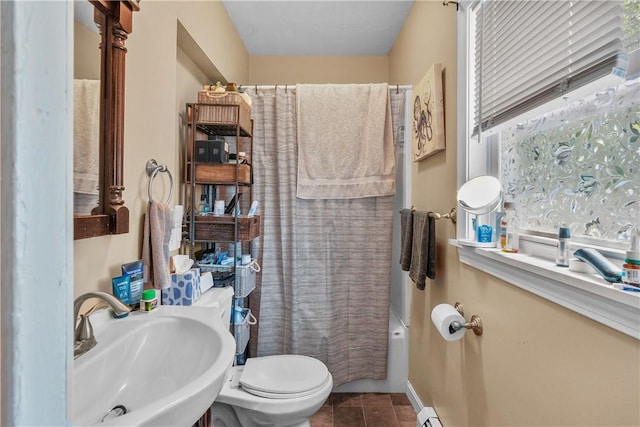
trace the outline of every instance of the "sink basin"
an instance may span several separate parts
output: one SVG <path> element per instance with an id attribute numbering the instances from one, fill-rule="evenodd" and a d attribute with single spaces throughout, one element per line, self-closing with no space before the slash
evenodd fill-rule
<path id="1" fill-rule="evenodd" d="M 235 350 L 235 341 L 221 320 L 219 308 L 205 307 L 161 306 L 151 313 L 134 312 L 124 319 L 113 319 L 107 310 L 102 310 L 90 316 L 98 345 L 73 361 L 71 395 L 71 421 L 73 426 L 192 426 L 213 402 L 221 390 L 226 372 L 233 362 Z M 120 404 L 126 409 L 126 413 L 102 422 L 104 416 Z M 109 416 L 115 416 L 119 410 L 115 410 Z"/>

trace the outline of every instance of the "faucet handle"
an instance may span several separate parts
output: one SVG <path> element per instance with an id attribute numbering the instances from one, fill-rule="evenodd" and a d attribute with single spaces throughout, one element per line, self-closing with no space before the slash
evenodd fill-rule
<path id="1" fill-rule="evenodd" d="M 74 360 L 92 348 L 96 346 L 97 342 L 95 338 L 93 328 L 90 322 L 88 315 L 82 314 L 75 330 L 74 355 Z"/>
<path id="2" fill-rule="evenodd" d="M 88 315 L 80 314 L 80 319 L 76 328 L 75 333 L 75 341 L 83 341 L 94 337 L 94 333 L 92 325 L 89 319 Z"/>

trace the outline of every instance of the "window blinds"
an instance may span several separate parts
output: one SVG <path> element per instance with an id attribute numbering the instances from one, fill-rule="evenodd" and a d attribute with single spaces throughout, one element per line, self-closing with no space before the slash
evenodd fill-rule
<path id="1" fill-rule="evenodd" d="M 606 75 L 617 74 L 623 76 L 626 58 L 623 49 L 623 12 L 622 1 L 586 1 L 484 0 L 475 3 L 475 53 L 474 57 L 475 87 L 475 132 L 480 124 L 486 129 L 510 119 L 561 95 Z"/>

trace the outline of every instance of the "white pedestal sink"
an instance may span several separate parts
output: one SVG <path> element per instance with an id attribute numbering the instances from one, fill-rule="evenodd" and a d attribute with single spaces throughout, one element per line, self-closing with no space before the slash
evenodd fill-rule
<path id="1" fill-rule="evenodd" d="M 192 426 L 210 406 L 221 390 L 226 373 L 234 360 L 235 342 L 227 327 L 220 319 L 219 308 L 202 307 L 161 306 L 151 313 L 134 312 L 124 319 L 112 319 L 107 309 L 90 316 L 98 345 L 73 361 L 71 396 L 71 421 L 74 426 Z M 102 422 L 103 418 L 118 404 L 126 408 L 126 413 Z M 117 410 L 110 414 L 116 416 Z"/>

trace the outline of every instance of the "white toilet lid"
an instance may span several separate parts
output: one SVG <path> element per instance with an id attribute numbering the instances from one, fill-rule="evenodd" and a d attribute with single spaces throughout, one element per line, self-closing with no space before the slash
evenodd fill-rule
<path id="1" fill-rule="evenodd" d="M 278 397 L 279 394 L 281 398 L 299 397 L 311 393 L 325 383 L 329 374 L 327 367 L 320 361 L 310 357 L 298 355 L 280 355 L 263 357 L 248 358 L 245 365 L 239 381 L 243 389 L 250 393 L 265 397 Z"/>

